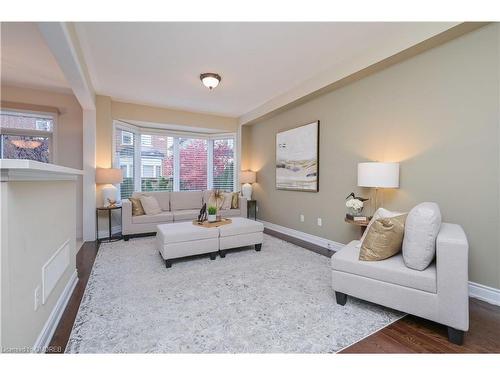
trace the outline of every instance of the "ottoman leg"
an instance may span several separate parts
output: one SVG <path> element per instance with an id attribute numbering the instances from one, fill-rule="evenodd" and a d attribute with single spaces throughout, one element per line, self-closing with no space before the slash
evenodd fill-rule
<path id="1" fill-rule="evenodd" d="M 258 244 L 255 244 L 255 251 L 261 251 L 262 243 Z"/>
<path id="2" fill-rule="evenodd" d="M 226 251 L 222 250 L 220 250 L 219 253 L 221 258 L 225 258 L 226 254 Z"/>
<path id="3" fill-rule="evenodd" d="M 170 268 L 172 267 L 172 263 L 171 260 L 165 260 L 166 268 Z"/>
<path id="4" fill-rule="evenodd" d="M 216 258 L 216 254 L 218 253 L 214 252 L 212 253 L 210 253 L 210 258 L 211 260 L 215 260 Z"/>

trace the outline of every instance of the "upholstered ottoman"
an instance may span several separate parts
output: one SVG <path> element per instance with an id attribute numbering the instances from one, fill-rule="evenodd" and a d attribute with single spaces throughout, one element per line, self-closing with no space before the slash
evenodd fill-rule
<path id="1" fill-rule="evenodd" d="M 208 228 L 196 226 L 191 222 L 185 222 L 162 224 L 157 226 L 157 233 L 156 238 L 157 248 L 165 262 L 168 269 L 172 264 L 172 259 L 201 254 L 210 254 L 210 258 L 214 260 L 219 249 L 219 228 Z"/>
<path id="2" fill-rule="evenodd" d="M 255 245 L 255 250 L 260 252 L 263 240 L 263 230 L 264 228 L 262 223 L 244 218 L 238 217 L 233 217 L 231 224 L 221 226 L 218 228 L 220 233 L 219 242 L 220 256 L 225 258 L 226 250 L 239 247 L 246 246 Z"/>

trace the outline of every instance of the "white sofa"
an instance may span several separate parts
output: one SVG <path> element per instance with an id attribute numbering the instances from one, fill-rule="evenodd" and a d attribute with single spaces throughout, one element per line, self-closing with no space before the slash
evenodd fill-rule
<path id="1" fill-rule="evenodd" d="M 142 194 L 147 194 L 153 196 L 157 199 L 162 210 L 161 214 L 151 215 L 132 216 L 132 203 L 127 199 L 122 200 L 122 233 L 126 242 L 131 236 L 143 234 L 152 234 L 156 233 L 158 224 L 186 221 L 191 221 L 197 218 L 203 204 L 207 203 L 212 191 L 207 190 L 205 191 L 165 192 L 161 192 L 133 193 L 132 197 L 137 197 Z M 238 209 L 221 210 L 220 212 L 223 217 L 247 217 L 247 202 L 246 198 L 240 196 L 239 199 Z"/>
<path id="2" fill-rule="evenodd" d="M 348 295 L 382 305 L 446 325 L 448 329 L 448 341 L 458 344 L 462 343 L 464 333 L 469 327 L 468 268 L 468 243 L 465 233 L 459 225 L 443 223 L 436 240 L 436 257 L 434 262 L 423 271 L 414 270 L 405 266 L 401 253 L 385 260 L 379 261 L 359 261 L 359 241 L 353 241 L 332 256 L 331 262 L 332 268 L 332 284 L 338 304 L 345 305 Z"/>

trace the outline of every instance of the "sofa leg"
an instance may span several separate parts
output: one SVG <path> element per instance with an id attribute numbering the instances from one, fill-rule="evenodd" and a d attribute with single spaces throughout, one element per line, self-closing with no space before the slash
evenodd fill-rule
<path id="1" fill-rule="evenodd" d="M 258 244 L 255 244 L 255 251 L 261 251 L 262 245 L 262 243 Z"/>
<path id="2" fill-rule="evenodd" d="M 220 250 L 219 253 L 221 258 L 225 258 L 226 254 L 226 251 L 222 250 Z"/>
<path id="3" fill-rule="evenodd" d="M 210 253 L 210 258 L 211 260 L 215 260 L 216 258 L 216 254 L 218 253 L 212 252 L 214 253 Z"/>
<path id="4" fill-rule="evenodd" d="M 462 345 L 463 343 L 464 335 L 464 331 L 458 330 L 451 327 L 447 327 L 448 334 L 448 338 L 449 342 L 450 342 L 457 345 Z"/>
<path id="5" fill-rule="evenodd" d="M 347 300 L 347 295 L 343 293 L 335 291 L 336 300 L 337 304 L 344 306 L 346 304 Z"/>
<path id="6" fill-rule="evenodd" d="M 123 237 L 124 241 L 129 241 L 130 237 L 129 235 L 124 235 Z"/>
<path id="7" fill-rule="evenodd" d="M 172 267 L 172 263 L 171 260 L 165 260 L 165 262 L 166 268 L 170 268 Z"/>

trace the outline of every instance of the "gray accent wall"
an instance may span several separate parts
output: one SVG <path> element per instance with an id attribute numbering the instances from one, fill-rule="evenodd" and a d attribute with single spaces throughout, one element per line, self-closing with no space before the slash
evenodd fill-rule
<path id="1" fill-rule="evenodd" d="M 378 196 L 383 206 L 391 210 L 408 211 L 419 202 L 432 201 L 439 203 L 444 221 L 462 224 L 470 243 L 470 281 L 500 289 L 499 166 L 500 155 L 499 150 L 499 24 L 491 24 L 336 90 L 284 111 L 266 120 L 245 126 L 242 132 L 242 169 L 257 170 L 257 182 L 254 186 L 254 197 L 258 202 L 260 219 L 343 243 L 360 237 L 359 229 L 344 222 L 346 196 L 353 191 L 369 198 L 371 191 L 357 187 L 357 163 L 363 161 L 396 161 L 401 163 L 400 189 L 385 190 Z M 283 191 L 275 189 L 275 135 L 276 131 L 320 120 L 320 193 Z M 300 223 L 299 214 L 305 214 L 305 221 Z M 322 217 L 322 226 L 317 225 L 317 217 Z"/>

